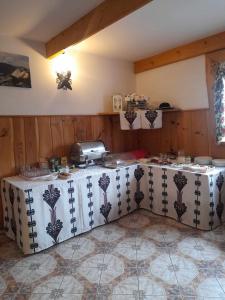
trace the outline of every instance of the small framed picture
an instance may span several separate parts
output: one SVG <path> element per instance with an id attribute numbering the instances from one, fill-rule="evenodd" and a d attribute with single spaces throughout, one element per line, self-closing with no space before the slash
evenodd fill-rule
<path id="1" fill-rule="evenodd" d="M 113 112 L 118 112 L 122 111 L 123 105 L 123 96 L 119 94 L 115 95 L 113 95 Z"/>

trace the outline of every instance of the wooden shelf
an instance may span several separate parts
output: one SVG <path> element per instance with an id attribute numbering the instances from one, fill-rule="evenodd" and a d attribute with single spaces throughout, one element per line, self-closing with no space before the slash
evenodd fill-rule
<path id="1" fill-rule="evenodd" d="M 119 112 L 102 112 L 104 113 L 100 113 L 97 115 L 106 116 L 115 115 L 119 115 Z"/>
<path id="2" fill-rule="evenodd" d="M 183 110 L 179 109 L 163 109 L 162 112 L 180 112 Z"/>
<path id="3" fill-rule="evenodd" d="M 97 114 L 103 116 L 108 116 L 119 115 L 119 112 L 104 112 L 102 113 Z M 164 109 L 166 110 L 162 110 L 162 112 L 179 112 L 183 110 L 178 109 Z"/>

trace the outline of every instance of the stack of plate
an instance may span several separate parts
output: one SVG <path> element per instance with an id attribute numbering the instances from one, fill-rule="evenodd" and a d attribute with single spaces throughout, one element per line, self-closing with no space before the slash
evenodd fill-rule
<path id="1" fill-rule="evenodd" d="M 225 167 L 225 159 L 213 159 L 212 162 L 213 165 L 217 167 Z"/>
<path id="2" fill-rule="evenodd" d="M 204 156 L 200 156 L 195 158 L 195 163 L 201 165 L 211 165 L 212 163 L 212 157 Z"/>

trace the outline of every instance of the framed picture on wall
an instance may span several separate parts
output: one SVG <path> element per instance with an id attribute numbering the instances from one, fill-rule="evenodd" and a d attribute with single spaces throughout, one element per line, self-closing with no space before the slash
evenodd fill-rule
<path id="1" fill-rule="evenodd" d="M 0 52 L 0 86 L 8 86 L 26 88 L 31 88 L 31 80 L 29 62 L 29 58 L 30 57 L 21 55 L 8 53 L 4 52 Z"/>
<path id="2" fill-rule="evenodd" d="M 123 107 L 123 96 L 120 94 L 115 94 L 117 95 L 113 95 L 113 112 L 118 112 L 122 111 Z"/>

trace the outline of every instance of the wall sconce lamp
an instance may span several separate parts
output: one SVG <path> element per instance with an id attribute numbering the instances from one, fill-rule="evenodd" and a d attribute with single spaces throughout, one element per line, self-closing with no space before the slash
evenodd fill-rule
<path id="1" fill-rule="evenodd" d="M 57 76 L 56 80 L 57 86 L 58 89 L 62 89 L 66 90 L 68 89 L 72 90 L 72 85 L 71 87 L 72 82 L 71 75 L 71 71 L 67 71 L 66 75 L 65 73 L 61 73 L 57 72 Z"/>
<path id="2" fill-rule="evenodd" d="M 56 80 L 57 86 L 58 89 L 62 89 L 65 90 L 69 89 L 72 90 L 72 86 L 71 71 L 71 67 L 73 64 L 71 57 L 69 56 L 65 53 L 65 52 L 61 54 L 53 59 L 53 68 L 57 76 Z"/>

